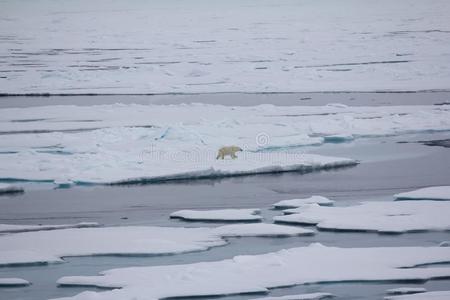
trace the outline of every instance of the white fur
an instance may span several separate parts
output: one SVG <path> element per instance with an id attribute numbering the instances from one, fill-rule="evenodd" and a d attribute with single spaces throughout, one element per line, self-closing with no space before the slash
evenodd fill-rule
<path id="1" fill-rule="evenodd" d="M 237 159 L 236 152 L 244 151 L 239 147 L 237 146 L 226 146 L 224 147 L 223 147 L 218 150 L 218 154 L 216 158 L 217 159 L 222 158 L 220 159 L 224 159 L 226 155 L 227 156 L 231 156 L 232 159 Z"/>

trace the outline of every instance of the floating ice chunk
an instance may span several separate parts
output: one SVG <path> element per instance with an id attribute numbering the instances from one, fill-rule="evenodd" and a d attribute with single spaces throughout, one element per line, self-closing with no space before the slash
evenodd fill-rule
<path id="1" fill-rule="evenodd" d="M 19 233 L 11 235 L 0 236 L 0 265 L 35 263 L 44 261 L 49 262 L 60 262 L 62 257 L 68 256 L 111 255 L 121 254 L 126 255 L 147 255 L 172 254 L 193 251 L 205 250 L 210 247 L 222 245 L 226 243 L 223 239 L 213 233 L 211 229 L 199 228 L 140 227 L 139 227 L 114 227 L 71 229 Z M 18 256 L 17 251 L 27 251 Z"/>
<path id="2" fill-rule="evenodd" d="M 330 298 L 335 297 L 333 294 L 329 293 L 323 293 L 319 292 L 317 293 L 301 294 L 293 295 L 289 295 L 277 297 L 267 297 L 251 299 L 249 300 L 313 300 L 326 299 Z"/>
<path id="3" fill-rule="evenodd" d="M 411 294 L 396 296 L 388 296 L 383 299 L 388 300 L 446 300 L 450 299 L 450 291 L 434 291 L 432 292 L 427 292 L 421 293 Z"/>
<path id="4" fill-rule="evenodd" d="M 59 188 L 68 188 L 75 184 L 74 183 L 72 180 L 64 178 L 65 179 L 56 179 L 54 180 L 54 184 Z"/>
<path id="5" fill-rule="evenodd" d="M 27 286 L 31 284 L 29 281 L 19 278 L 0 278 L 0 287 L 14 287 L 23 286 Z"/>
<path id="6" fill-rule="evenodd" d="M 3 194 L 17 193 L 21 193 L 25 190 L 21 187 L 15 186 L 10 184 L 2 183 L 0 183 L 0 195 Z"/>
<path id="7" fill-rule="evenodd" d="M 348 108 L 348 105 L 347 105 L 340 103 L 329 103 L 325 106 L 336 108 Z"/>
<path id="8" fill-rule="evenodd" d="M 313 235 L 315 231 L 308 229 L 303 228 L 296 226 L 286 226 L 274 224 L 269 224 L 262 223 L 258 224 L 240 224 L 220 226 L 215 229 L 215 233 L 223 237 L 228 237 L 257 236 L 262 237 L 285 236 L 308 235 Z"/>
<path id="9" fill-rule="evenodd" d="M 328 135 L 323 137 L 325 142 L 330 143 L 339 143 L 346 142 L 354 140 L 354 136 L 350 134 L 336 134 L 332 135 Z"/>
<path id="10" fill-rule="evenodd" d="M 408 192 L 397 194 L 393 196 L 398 200 L 424 200 L 422 199 L 431 200 L 450 200 L 450 186 L 437 186 L 433 187 L 429 187 L 416 190 Z"/>
<path id="11" fill-rule="evenodd" d="M 223 245 L 227 243 L 222 237 L 239 236 L 287 236 L 312 234 L 312 231 L 298 227 L 284 226 L 273 224 L 237 224 L 211 228 L 148 227 L 142 226 L 89 228 L 66 229 L 48 231 L 28 232 L 0 236 L 0 265 L 10 265 L 39 264 L 57 262 L 62 262 L 62 258 L 68 256 L 113 255 L 153 255 L 172 254 L 206 250 L 211 247 Z"/>
<path id="12" fill-rule="evenodd" d="M 288 147 L 324 142 L 322 137 L 337 135 L 333 138 L 389 135 L 450 130 L 450 112 L 431 105 L 427 106 L 357 107 L 342 108 L 330 106 L 294 106 L 290 107 L 267 105 L 248 107 L 228 107 L 220 105 L 189 104 L 185 105 L 159 105 L 115 104 L 88 106 L 55 106 L 0 109 L 0 128 L 4 134 L 0 140 L 0 178 L 10 178 L 37 181 L 72 180 L 75 184 L 92 183 L 103 184 L 141 182 L 218 177 L 289 171 L 309 171 L 354 165 L 358 162 L 353 160 L 298 153 Z M 223 145 L 236 145 L 246 150 L 263 150 L 254 152 L 248 151 L 240 152 L 237 159 L 216 160 L 217 150 Z M 36 120 L 31 122 L 13 122 L 10 116 L 15 116 L 15 120 Z"/>
<path id="13" fill-rule="evenodd" d="M 440 247 L 450 247 L 450 241 L 444 241 L 440 243 L 439 246 Z"/>
<path id="14" fill-rule="evenodd" d="M 0 233 L 11 233 L 28 232 L 32 231 L 51 230 L 63 229 L 74 228 L 80 228 L 97 227 L 101 224 L 94 222 L 82 222 L 80 223 L 74 224 L 52 225 L 26 225 L 4 224 L 0 224 Z"/>
<path id="15" fill-rule="evenodd" d="M 309 224 L 316 225 L 319 229 L 370 231 L 398 233 L 407 232 L 431 230 L 450 230 L 450 202 L 422 201 L 400 201 L 398 202 L 364 202 L 357 206 L 341 207 L 325 207 L 314 204 L 302 207 L 293 214 L 274 217 L 275 222 L 305 224 Z"/>
<path id="16" fill-rule="evenodd" d="M 76 296 L 63 299 L 82 300 L 92 299 L 101 300 L 128 300 L 132 299 L 139 300 L 157 298 L 210 296 L 257 292 L 266 292 L 271 288 L 286 286 L 322 282 L 416 280 L 426 280 L 432 278 L 443 278 L 450 275 L 450 267 L 431 267 L 427 268 L 413 267 L 419 265 L 450 261 L 450 250 L 438 247 L 388 247 L 366 248 L 344 248 L 328 247 L 317 244 L 313 244 L 308 247 L 293 248 L 267 254 L 238 256 L 227 260 L 179 265 L 122 268 L 104 271 L 98 276 L 71 276 L 60 278 L 57 284 L 122 288 L 111 291 L 82 293 Z"/>
<path id="17" fill-rule="evenodd" d="M 273 207 L 279 209 L 292 208 L 296 208 L 302 206 L 306 204 L 310 204 L 329 205 L 333 205 L 334 201 L 322 196 L 312 195 L 314 196 L 308 197 L 310 198 L 297 199 L 283 200 L 273 204 Z"/>
<path id="18" fill-rule="evenodd" d="M 386 293 L 389 295 L 398 295 L 409 294 L 422 293 L 428 291 L 424 288 L 420 287 L 399 287 L 401 288 L 396 288 L 387 290 Z"/>
<path id="19" fill-rule="evenodd" d="M 169 216 L 172 218 L 178 218 L 186 220 L 195 221 L 253 221 L 261 221 L 263 216 L 260 216 L 260 209 L 222 209 L 220 210 L 182 210 L 174 212 Z"/>

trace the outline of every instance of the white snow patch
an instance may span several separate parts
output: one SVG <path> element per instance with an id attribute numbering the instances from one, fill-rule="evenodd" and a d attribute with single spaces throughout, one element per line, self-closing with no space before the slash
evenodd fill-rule
<path id="1" fill-rule="evenodd" d="M 434 291 L 430 292 L 427 292 L 414 294 L 395 296 L 390 296 L 383 298 L 386 300 L 446 300 L 450 299 L 450 291 Z"/>
<path id="2" fill-rule="evenodd" d="M 62 262 L 61 258 L 69 256 L 109 255 L 155 255 L 172 254 L 206 250 L 211 247 L 223 245 L 227 243 L 222 237 L 241 236 L 288 236 L 312 234 L 311 230 L 289 226 L 281 226 L 274 224 L 237 224 L 211 228 L 148 227 L 142 226 L 66 229 L 47 231 L 27 232 L 0 236 L 0 265 L 40 264 L 45 263 Z"/>
<path id="3" fill-rule="evenodd" d="M 314 300 L 325 299 L 335 297 L 333 294 L 329 293 L 323 293 L 320 292 L 316 293 L 302 294 L 292 295 L 288 295 L 277 297 L 268 297 L 249 299 L 252 300 Z"/>
<path id="4" fill-rule="evenodd" d="M 0 278 L 0 287 L 10 287 L 23 286 L 27 286 L 31 284 L 29 281 L 19 278 Z"/>
<path id="5" fill-rule="evenodd" d="M 227 260 L 179 265 L 122 268 L 104 271 L 98 276 L 71 276 L 60 278 L 57 284 L 122 288 L 104 292 L 85 292 L 72 297 L 62 299 L 82 300 L 89 299 L 127 300 L 132 299 L 138 300 L 155 298 L 224 295 L 257 292 L 266 292 L 271 288 L 286 286 L 322 282 L 405 280 L 426 280 L 432 278 L 441 278 L 450 275 L 450 267 L 415 268 L 416 265 L 450 261 L 450 249 L 436 247 L 391 247 L 369 248 L 344 248 L 328 247 L 318 244 L 313 244 L 308 247 L 295 248 L 259 255 L 242 255 Z"/>
<path id="6" fill-rule="evenodd" d="M 334 201 L 322 196 L 314 195 L 308 198 L 298 199 L 283 200 L 273 204 L 273 207 L 277 209 L 294 208 L 300 207 L 304 205 L 310 204 L 327 205 L 333 205 Z"/>
<path id="7" fill-rule="evenodd" d="M 274 217 L 275 222 L 307 224 L 312 224 L 322 229 L 370 231 L 397 233 L 430 230 L 450 230 L 450 202 L 422 201 L 400 201 L 398 202 L 364 202 L 356 206 L 342 207 L 326 207 L 313 204 L 302 207 L 293 214 Z"/>
<path id="8" fill-rule="evenodd" d="M 450 186 L 437 186 L 431 187 L 423 188 L 409 192 L 401 193 L 394 195 L 395 198 L 399 200 L 424 200 L 422 199 L 431 200 L 450 200 Z"/>
<path id="9" fill-rule="evenodd" d="M 4 224 L 0 224 L 0 233 L 11 233 L 28 232 L 32 231 L 51 230 L 63 229 L 74 228 L 78 228 L 97 227 L 101 224 L 94 222 L 80 222 L 82 223 L 73 224 L 51 225 L 26 225 Z"/>
<path id="10" fill-rule="evenodd" d="M 170 216 L 172 218 L 178 218 L 186 220 L 199 221 L 261 221 L 263 216 L 260 216 L 260 209 L 222 209 L 220 210 L 181 210 L 171 213 Z"/>
<path id="11" fill-rule="evenodd" d="M 396 295 L 409 294 L 422 293 L 428 291 L 424 288 L 420 287 L 399 287 L 401 288 L 396 288 L 387 290 L 386 293 L 390 295 Z"/>
<path id="12" fill-rule="evenodd" d="M 22 192 L 25 190 L 21 187 L 15 186 L 10 184 L 2 183 L 0 183 L 0 196 L 1 194 L 18 193 Z"/>

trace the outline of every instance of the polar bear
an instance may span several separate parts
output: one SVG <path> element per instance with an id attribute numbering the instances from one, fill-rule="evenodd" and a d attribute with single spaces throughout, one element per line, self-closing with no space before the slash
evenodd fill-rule
<path id="1" fill-rule="evenodd" d="M 226 146 L 224 147 L 223 147 L 218 150 L 218 154 L 216 158 L 217 159 L 221 158 L 223 160 L 227 155 L 231 156 L 232 159 L 237 159 L 236 152 L 240 152 L 244 150 L 243 149 L 237 146 Z"/>

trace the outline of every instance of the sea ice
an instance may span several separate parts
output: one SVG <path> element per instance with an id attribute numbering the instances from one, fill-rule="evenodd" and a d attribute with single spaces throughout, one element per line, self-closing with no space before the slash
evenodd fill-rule
<path id="1" fill-rule="evenodd" d="M 399 287 L 401 288 L 396 288 L 387 290 L 386 293 L 389 295 L 396 295 L 409 294 L 422 293 L 428 291 L 424 288 L 420 287 Z"/>
<path id="2" fill-rule="evenodd" d="M 0 278 L 0 288 L 3 287 L 14 287 L 23 286 L 27 286 L 31 284 L 29 281 L 19 278 Z"/>
<path id="3" fill-rule="evenodd" d="M 297 226 L 286 226 L 275 224 L 257 223 L 259 224 L 237 224 L 220 226 L 215 228 L 214 231 L 217 235 L 224 237 L 241 237 L 245 236 L 272 237 L 288 236 L 305 235 L 313 235 L 315 231 Z"/>
<path id="4" fill-rule="evenodd" d="M 227 243 L 222 237 L 245 236 L 289 236 L 314 234 L 311 230 L 290 226 L 282 226 L 274 224 L 237 224 L 210 228 L 150 227 L 140 226 L 64 229 L 48 231 L 26 232 L 0 236 L 0 265 L 17 265 L 62 262 L 62 257 L 73 256 L 106 255 L 153 255 L 172 254 L 206 250 L 211 247 L 223 245 Z"/>
<path id="5" fill-rule="evenodd" d="M 337 134 L 333 135 L 330 135 L 324 136 L 324 141 L 330 143 L 337 143 L 348 142 L 354 140 L 354 136 L 350 134 Z"/>
<path id="6" fill-rule="evenodd" d="M 53 93 L 60 94 L 101 93 L 106 94 L 237 92 L 361 91 L 399 91 L 448 89 L 450 80 L 450 68 L 448 64 L 448 15 L 450 4 L 445 0 L 412 1 L 408 0 L 360 0 L 356 6 L 353 0 L 342 0 L 337 3 L 325 1 L 244 1 L 234 0 L 211 2 L 198 0 L 184 1 L 144 1 L 128 2 L 100 0 L 96 1 L 79 0 L 76 5 L 49 0 L 31 1 L 25 9 L 14 0 L 3 0 L 0 15 L 0 36 L 5 37 L 0 45 L 0 88 L 0 93 Z M 80 7 L 90 7 L 80 14 Z"/>
<path id="7" fill-rule="evenodd" d="M 326 207 L 313 204 L 301 207 L 301 210 L 287 212 L 294 212 L 294 214 L 273 217 L 275 222 L 287 223 L 308 224 L 316 225 L 319 229 L 342 230 L 373 231 L 391 233 L 397 233 L 432 230 L 450 230 L 450 202 L 422 201 L 399 201 L 397 202 L 364 202 L 356 206 L 340 207 Z"/>
<path id="8" fill-rule="evenodd" d="M 333 294 L 329 293 L 323 293 L 319 292 L 317 293 L 301 294 L 293 295 L 289 295 L 277 297 L 268 297 L 249 299 L 252 300 L 313 300 L 326 299 L 330 298 L 335 297 Z"/>
<path id="9" fill-rule="evenodd" d="M 182 210 L 171 213 L 170 216 L 172 218 L 177 218 L 185 220 L 198 221 L 261 221 L 263 216 L 260 216 L 260 209 L 222 209 L 220 210 Z"/>
<path id="10" fill-rule="evenodd" d="M 25 190 L 21 187 L 15 186 L 10 184 L 2 183 L 0 183 L 0 195 L 2 194 L 19 193 L 23 192 Z"/>
<path id="11" fill-rule="evenodd" d="M 408 192 L 397 194 L 393 196 L 398 200 L 424 200 L 422 199 L 431 200 L 450 200 L 450 186 L 436 186 L 434 187 L 428 187 Z"/>
<path id="12" fill-rule="evenodd" d="M 430 266 L 426 268 L 414 267 L 419 265 L 450 261 L 450 249 L 436 247 L 390 247 L 368 248 L 344 248 L 328 247 L 318 244 L 313 244 L 307 247 L 294 248 L 260 255 L 244 255 L 221 261 L 177 265 L 121 268 L 101 272 L 99 276 L 71 276 L 60 278 L 57 284 L 64 285 L 96 286 L 120 289 L 103 292 L 84 292 L 75 296 L 60 299 L 84 300 L 89 299 L 127 300 L 132 299 L 139 300 L 157 298 L 210 296 L 257 292 L 267 292 L 271 288 L 312 283 L 360 281 L 423 280 L 448 277 L 450 273 L 450 267 L 436 267 Z"/>
<path id="13" fill-rule="evenodd" d="M 80 222 L 82 223 L 74 224 L 52 225 L 26 225 L 4 224 L 0 224 L 0 233 L 11 233 L 28 232 L 32 231 L 51 230 L 63 229 L 74 228 L 78 228 L 97 227 L 101 224 L 94 222 Z"/>
<path id="14" fill-rule="evenodd" d="M 295 208 L 300 207 L 306 204 L 315 204 L 313 203 L 320 205 L 333 205 L 334 201 L 322 196 L 318 196 L 314 195 L 310 197 L 302 199 L 297 199 L 283 200 L 278 202 L 274 204 L 273 205 L 274 208 L 278 209 Z"/>
<path id="15" fill-rule="evenodd" d="M 450 247 L 450 241 L 444 241 L 440 243 L 439 246 L 440 247 Z"/>
<path id="16" fill-rule="evenodd" d="M 431 291 L 429 292 L 411 294 L 395 296 L 388 296 L 383 299 L 387 300 L 446 300 L 450 299 L 450 291 Z"/>
<path id="17" fill-rule="evenodd" d="M 230 107 L 219 105 L 191 104 L 185 105 L 157 105 L 116 104 L 88 106 L 56 106 L 0 109 L 0 127 L 3 134 L 0 143 L 0 178 L 81 184 L 92 183 L 123 183 L 230 176 L 289 171 L 308 171 L 353 165 L 358 162 L 351 159 L 328 157 L 304 153 L 290 147 L 302 140 L 309 144 L 318 142 L 318 137 L 334 135 L 351 135 L 355 138 L 450 130 L 450 111 L 434 106 L 350 107 L 336 107 L 332 106 L 312 107 L 301 106 L 283 107 L 264 105 L 249 107 Z M 238 153 L 238 159 L 216 160 L 217 150 L 224 145 L 238 145 L 246 151 Z"/>

